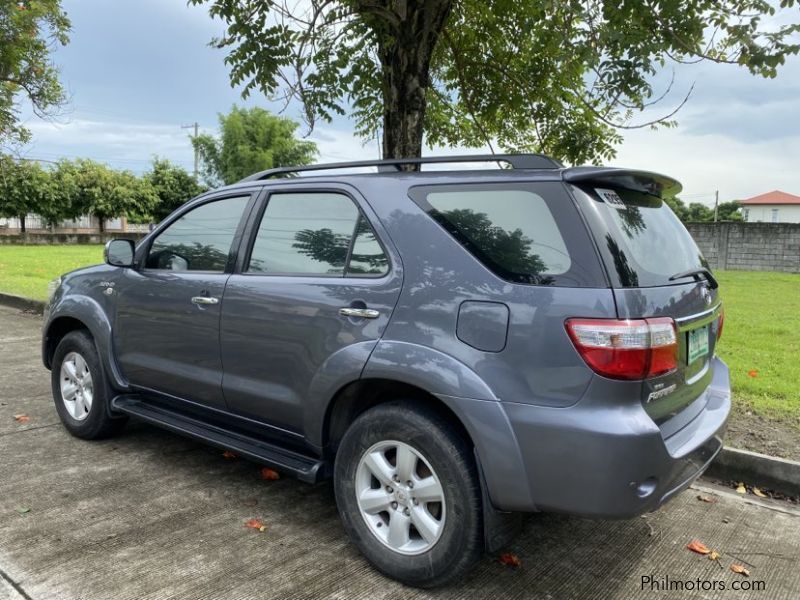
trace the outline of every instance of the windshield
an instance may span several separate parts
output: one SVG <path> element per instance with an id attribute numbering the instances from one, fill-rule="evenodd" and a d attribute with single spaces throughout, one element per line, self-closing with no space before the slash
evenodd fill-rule
<path id="1" fill-rule="evenodd" d="M 665 201 L 655 196 L 635 191 L 597 187 L 586 185 L 574 189 L 586 199 L 590 208 L 590 223 L 612 279 L 617 287 L 647 287 L 687 283 L 691 278 L 670 281 L 670 277 L 681 272 L 702 268 L 708 268 L 708 264 L 689 233 Z"/>

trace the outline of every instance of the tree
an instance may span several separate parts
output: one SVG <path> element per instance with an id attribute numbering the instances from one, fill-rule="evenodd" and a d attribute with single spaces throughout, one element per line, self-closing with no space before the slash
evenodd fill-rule
<path id="1" fill-rule="evenodd" d="M 144 175 L 144 179 L 149 182 L 158 197 L 158 201 L 150 215 L 155 221 L 160 222 L 180 206 L 192 198 L 204 192 L 207 188 L 197 183 L 193 176 L 180 166 L 172 164 L 169 160 L 155 157 L 150 171 Z"/>
<path id="2" fill-rule="evenodd" d="M 219 115 L 221 137 L 217 138 L 207 134 L 200 135 L 192 140 L 202 162 L 204 176 L 211 186 L 220 182 L 227 184 L 233 183 L 255 172 L 275 167 L 310 164 L 317 155 L 317 147 L 313 142 L 297 140 L 294 136 L 298 124 L 287 118 L 274 115 L 261 108 L 244 109 L 234 106 L 228 115 Z"/>
<path id="3" fill-rule="evenodd" d="M 718 205 L 717 214 L 719 221 L 742 221 L 743 219 L 740 210 L 740 203 L 737 201 L 722 202 Z"/>
<path id="4" fill-rule="evenodd" d="M 690 203 L 686 209 L 683 221 L 688 222 L 694 222 L 713 221 L 713 210 L 706 206 L 700 203 Z"/>
<path id="5" fill-rule="evenodd" d="M 8 155 L 0 155 L 0 216 L 7 217 L 14 217 L 19 219 L 21 232 L 26 233 L 26 216 L 36 209 L 37 202 L 35 182 L 37 178 L 36 170 L 39 166 L 34 163 L 18 162 Z"/>
<path id="6" fill-rule="evenodd" d="M 73 208 L 80 214 L 91 214 L 98 217 L 101 232 L 106 220 L 128 214 L 149 214 L 157 204 L 158 197 L 150 182 L 136 177 L 130 171 L 115 171 L 102 164 L 86 159 L 74 160 L 73 187 Z"/>
<path id="7" fill-rule="evenodd" d="M 773 78 L 787 55 L 797 54 L 800 48 L 795 38 L 800 26 L 784 17 L 796 0 L 781 0 L 780 14 L 769 0 L 561 0 L 311 0 L 297 4 L 271 0 L 188 0 L 193 4 L 209 3 L 211 15 L 226 21 L 227 33 L 211 43 L 226 50 L 232 85 L 244 85 L 244 96 L 255 90 L 287 102 L 299 99 L 307 125 L 349 112 L 355 119 L 358 133 L 369 139 L 382 132 L 383 157 L 415 157 L 420 155 L 424 132 L 428 145 L 498 146 L 507 151 L 541 151 L 573 163 L 612 157 L 622 128 L 675 124 L 671 118 L 688 97 L 688 93 L 661 116 L 645 123 L 631 121 L 635 114 L 670 95 L 671 82 L 663 92 L 653 88 L 653 76 L 669 64 L 701 60 L 742 65 L 754 74 Z"/>
<path id="8" fill-rule="evenodd" d="M 678 219 L 682 221 L 686 221 L 687 208 L 684 202 L 680 198 L 676 197 L 667 197 L 663 199 L 670 207 L 678 218 Z"/>
<path id="9" fill-rule="evenodd" d="M 20 94 L 29 100 L 36 114 L 42 116 L 59 107 L 64 102 L 64 90 L 59 82 L 57 68 L 50 62 L 49 55 L 52 45 L 67 43 L 70 22 L 60 6 L 60 0 L 26 0 L 16 1 L 6 0 L 0 4 L 0 77 L 0 142 L 26 142 L 29 138 L 29 133 L 20 123 L 16 104 Z"/>

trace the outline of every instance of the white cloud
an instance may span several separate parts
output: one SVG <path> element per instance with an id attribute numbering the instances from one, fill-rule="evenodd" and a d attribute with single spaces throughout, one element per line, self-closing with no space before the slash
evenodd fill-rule
<path id="1" fill-rule="evenodd" d="M 85 157 L 107 163 L 115 167 L 141 172 L 148 167 L 153 156 L 165 157 L 188 168 L 192 165 L 192 149 L 186 132 L 176 126 L 154 123 L 131 123 L 83 119 L 75 119 L 67 122 L 32 120 L 26 124 L 33 134 L 33 143 L 25 149 L 24 154 L 29 157 L 50 160 L 65 158 Z"/>
<path id="2" fill-rule="evenodd" d="M 693 135 L 679 128 L 671 130 L 638 130 L 628 132 L 612 165 L 636 168 L 662 172 L 681 181 L 684 188 L 683 196 L 687 200 L 712 204 L 715 190 L 719 190 L 721 201 L 745 198 L 778 188 L 791 193 L 800 193 L 800 173 L 797 168 L 797 158 L 800 154 L 800 135 L 765 141 L 747 142 L 719 134 Z"/>

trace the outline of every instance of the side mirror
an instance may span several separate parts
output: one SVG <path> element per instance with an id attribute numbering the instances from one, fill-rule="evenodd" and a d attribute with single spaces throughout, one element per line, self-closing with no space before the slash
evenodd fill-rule
<path id="1" fill-rule="evenodd" d="M 113 239 L 106 243 L 104 250 L 104 258 L 106 263 L 112 266 L 123 267 L 132 267 L 134 264 L 134 254 L 135 246 L 133 240 L 121 239 Z"/>

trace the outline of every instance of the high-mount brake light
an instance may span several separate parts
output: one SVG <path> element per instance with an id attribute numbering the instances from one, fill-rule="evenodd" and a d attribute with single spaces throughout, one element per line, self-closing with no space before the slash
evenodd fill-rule
<path id="1" fill-rule="evenodd" d="M 612 379 L 641 380 L 669 373 L 678 367 L 678 350 L 676 324 L 672 318 L 660 317 L 658 318 L 624 320 L 571 318 L 566 321 L 566 329 L 576 348 L 589 367 L 599 374 Z"/>

